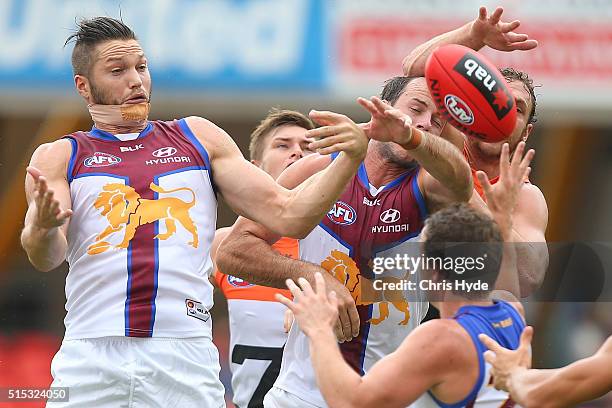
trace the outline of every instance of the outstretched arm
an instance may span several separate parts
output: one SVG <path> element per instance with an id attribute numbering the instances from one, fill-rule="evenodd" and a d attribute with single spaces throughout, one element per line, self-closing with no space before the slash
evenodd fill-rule
<path id="1" fill-rule="evenodd" d="M 328 283 L 328 287 L 338 293 L 339 303 L 339 320 L 336 327 L 336 335 L 339 340 L 349 340 L 357 335 L 359 331 L 359 317 L 353 300 L 347 289 L 321 267 L 314 264 L 286 257 L 274 250 L 271 245 L 281 237 L 253 221 L 240 216 L 215 253 L 215 259 L 217 266 L 221 272 L 228 273 L 252 283 L 279 288 L 285 288 L 285 279 L 290 278 L 296 280 L 301 277 L 306 279 L 314 284 L 314 276 L 315 272 L 321 272 Z M 288 188 L 293 188 L 311 175 L 321 171 L 331 165 L 331 159 L 327 156 L 313 154 L 299 160 L 283 172 L 277 181 Z"/>
<path id="2" fill-rule="evenodd" d="M 36 269 L 46 272 L 56 268 L 65 260 L 67 249 L 67 237 L 68 220 L 72 213 L 70 191 L 66 177 L 66 173 L 71 150 L 71 143 L 67 140 L 59 140 L 52 143 L 41 145 L 34 153 L 27 171 L 25 186 L 26 197 L 28 202 L 28 208 L 25 219 L 25 225 L 21 235 L 21 243 L 28 255 L 29 260 Z"/>
<path id="3" fill-rule="evenodd" d="M 410 117 L 377 97 L 373 97 L 369 100 L 360 97 L 358 101 L 371 115 L 371 121 L 364 126 L 368 136 L 375 139 L 394 142 L 406 149 L 425 171 L 419 173 L 419 186 L 425 197 L 430 213 L 449 202 L 468 202 L 474 189 L 469 165 L 459 150 L 450 143 L 442 138 L 423 131 L 412 126 Z"/>
<path id="4" fill-rule="evenodd" d="M 560 407 L 573 406 L 599 397 L 612 390 L 612 336 L 608 339 L 595 355 L 558 369 L 529 369 L 531 359 L 530 346 L 533 329 L 527 326 L 522 334 L 520 347 L 514 351 L 503 348 L 494 340 L 485 335 L 480 335 L 481 340 L 491 351 L 485 352 L 485 358 L 493 367 L 493 374 L 496 388 L 508 391 L 515 402 L 525 407 Z"/>
<path id="5" fill-rule="evenodd" d="M 193 117 L 186 120 L 195 135 L 206 148 L 210 157 L 214 181 L 226 201 L 235 212 L 260 223 L 280 235 L 296 238 L 301 238 L 308 234 L 327 212 L 341 193 L 365 156 L 368 140 L 363 131 L 353 122 L 345 116 L 329 112 L 311 112 L 311 118 L 326 126 L 309 131 L 310 137 L 318 139 L 309 146 L 321 154 L 341 152 L 337 159 L 325 170 L 309 179 L 291 191 L 278 185 L 267 173 L 246 161 L 233 140 L 224 131 L 205 119 Z"/>
<path id="6" fill-rule="evenodd" d="M 465 354 L 465 348 L 456 346 L 455 337 L 451 331 L 446 329 L 447 322 L 441 320 L 429 322 L 414 330 L 396 351 L 384 357 L 371 368 L 365 376 L 361 377 L 345 361 L 337 345 L 331 329 L 334 322 L 337 299 L 334 293 L 329 294 L 322 276 L 316 274 L 316 292 L 304 278 L 299 280 L 300 289 L 291 279 L 286 282 L 294 298 L 293 302 L 279 294 L 276 298 L 292 311 L 300 328 L 309 338 L 311 358 L 319 387 L 329 407 L 363 408 L 370 407 L 405 407 L 409 405 L 430 388 L 444 380 L 445 372 L 451 361 L 458 367 L 457 358 L 458 350 Z"/>
<path id="7" fill-rule="evenodd" d="M 454 44 L 464 45 L 477 51 L 486 46 L 502 51 L 529 50 L 538 46 L 537 40 L 529 39 L 528 34 L 519 34 L 512 31 L 520 27 L 520 22 L 516 20 L 509 23 L 500 20 L 504 9 L 498 6 L 491 16 L 488 16 L 486 7 L 480 7 L 478 18 L 456 29 L 438 36 L 415 48 L 409 55 L 405 57 L 402 64 L 404 74 L 408 76 L 424 76 L 425 65 L 428 57 L 435 49 L 443 45 Z"/>

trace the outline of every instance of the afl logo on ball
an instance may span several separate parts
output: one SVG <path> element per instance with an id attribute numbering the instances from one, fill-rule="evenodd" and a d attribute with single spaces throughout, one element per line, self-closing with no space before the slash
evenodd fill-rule
<path id="1" fill-rule="evenodd" d="M 243 280 L 243 279 L 228 275 L 227 277 L 228 283 L 236 287 L 244 288 L 249 287 L 254 285 L 252 284 L 251 284 Z"/>
<path id="2" fill-rule="evenodd" d="M 345 203 L 341 201 L 337 201 L 329 212 L 328 211 L 327 217 L 333 222 L 340 225 L 351 225 L 356 221 L 357 215 L 355 211 L 352 207 Z"/>
<path id="3" fill-rule="evenodd" d="M 471 110 L 467 104 L 457 96 L 451 94 L 447 94 L 444 99 L 445 106 L 450 114 L 459 122 L 466 125 L 472 125 L 474 122 L 474 116 Z"/>

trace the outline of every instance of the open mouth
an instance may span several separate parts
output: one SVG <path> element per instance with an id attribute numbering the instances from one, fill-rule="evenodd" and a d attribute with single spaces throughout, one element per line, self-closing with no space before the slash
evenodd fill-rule
<path id="1" fill-rule="evenodd" d="M 130 98 L 123 103 L 130 104 L 136 104 L 143 103 L 147 102 L 147 98 L 143 95 L 139 95 Z"/>

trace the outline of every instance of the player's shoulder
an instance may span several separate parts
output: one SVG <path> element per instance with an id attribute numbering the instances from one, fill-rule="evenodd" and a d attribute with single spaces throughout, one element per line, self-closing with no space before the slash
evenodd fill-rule
<path id="1" fill-rule="evenodd" d="M 548 209 L 545 197 L 539 187 L 527 181 L 522 187 L 519 193 L 517 206 L 516 210 L 516 214 L 524 217 L 537 219 L 546 224 L 548 219 Z"/>
<path id="2" fill-rule="evenodd" d="M 69 160 L 72 153 L 72 144 L 70 140 L 65 138 L 57 140 L 39 145 L 32 154 L 31 163 L 32 166 L 46 168 L 65 165 Z"/>
<path id="3" fill-rule="evenodd" d="M 453 319 L 433 319 L 419 326 L 407 337 L 406 341 L 422 348 L 424 353 L 430 358 L 442 365 L 447 363 L 449 359 L 454 359 L 465 354 L 466 347 L 470 347 L 471 337 L 459 323 Z"/>

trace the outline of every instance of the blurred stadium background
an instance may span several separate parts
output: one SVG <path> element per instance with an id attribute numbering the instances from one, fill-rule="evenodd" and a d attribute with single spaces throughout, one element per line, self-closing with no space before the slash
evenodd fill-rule
<path id="1" fill-rule="evenodd" d="M 521 19 L 520 30 L 541 42 L 535 51 L 508 53 L 485 51 L 498 66 L 510 65 L 529 72 L 537 85 L 539 119 L 529 143 L 537 152 L 531 178 L 543 191 L 549 206 L 548 240 L 565 249 L 563 257 L 550 259 L 564 270 L 570 266 L 579 281 L 593 280 L 595 295 L 571 297 L 573 281 L 560 282 L 546 299 L 558 302 L 527 302 L 529 320 L 535 327 L 534 366 L 555 367 L 593 353 L 612 331 L 611 264 L 603 253 L 610 251 L 612 189 L 612 77 L 612 2 L 608 0 L 542 0 L 538 1 L 414 0 L 229 0 L 225 1 L 163 0 L 136 1 L 0 0 L 0 259 L 0 386 L 47 386 L 50 382 L 49 363 L 63 336 L 65 266 L 47 274 L 33 270 L 18 242 L 26 208 L 23 187 L 26 163 L 36 146 L 76 130 L 92 127 L 86 107 L 73 88 L 70 61 L 71 46 L 62 47 L 77 18 L 98 15 L 120 16 L 135 30 L 147 54 L 153 80 L 152 119 L 169 119 L 192 115 L 206 116 L 229 132 L 247 155 L 248 134 L 273 105 L 307 112 L 312 108 L 338 111 L 361 121 L 368 118 L 355 102 L 356 97 L 377 94 L 386 78 L 400 74 L 402 58 L 421 42 L 474 19 L 480 5 L 505 7 L 504 20 Z M 224 365 L 223 380 L 230 395 L 227 355 L 228 333 L 224 300 L 217 295 L 214 309 L 215 337 Z M 230 225 L 236 216 L 221 202 L 218 227 Z M 612 397 L 586 406 L 612 406 Z"/>

